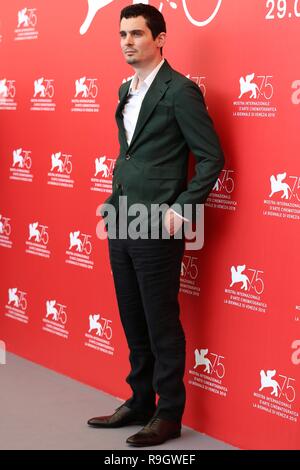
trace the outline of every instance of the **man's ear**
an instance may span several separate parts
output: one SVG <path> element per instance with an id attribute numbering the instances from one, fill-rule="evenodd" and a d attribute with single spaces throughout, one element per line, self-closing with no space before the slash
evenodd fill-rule
<path id="1" fill-rule="evenodd" d="M 160 32 L 156 39 L 156 40 L 159 47 L 163 47 L 165 45 L 166 39 L 166 33 L 164 32 Z"/>

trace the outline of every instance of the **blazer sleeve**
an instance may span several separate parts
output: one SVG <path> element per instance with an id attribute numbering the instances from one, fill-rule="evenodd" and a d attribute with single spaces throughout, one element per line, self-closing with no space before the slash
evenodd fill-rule
<path id="1" fill-rule="evenodd" d="M 183 83 L 185 84 L 175 96 L 174 101 L 175 117 L 188 146 L 196 159 L 195 174 L 189 182 L 186 190 L 179 195 L 172 206 L 173 210 L 180 209 L 181 213 L 184 214 L 184 204 L 188 204 L 192 205 L 192 221 L 195 222 L 196 216 L 197 204 L 203 204 L 206 200 L 218 177 L 218 176 L 224 165 L 224 156 L 219 139 L 214 128 L 213 122 L 208 113 L 202 92 L 199 87 L 193 81 Z"/>

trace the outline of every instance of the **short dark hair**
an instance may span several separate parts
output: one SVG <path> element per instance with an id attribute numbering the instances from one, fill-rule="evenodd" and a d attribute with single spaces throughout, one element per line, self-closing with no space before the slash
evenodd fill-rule
<path id="1" fill-rule="evenodd" d="M 122 9 L 120 15 L 120 23 L 123 17 L 127 19 L 133 17 L 143 16 L 146 22 L 147 27 L 151 30 L 152 36 L 154 40 L 162 32 L 166 32 L 166 25 L 165 20 L 162 14 L 158 9 L 153 6 L 147 4 L 139 3 L 138 4 L 130 5 Z M 160 50 L 162 56 L 162 46 Z"/>

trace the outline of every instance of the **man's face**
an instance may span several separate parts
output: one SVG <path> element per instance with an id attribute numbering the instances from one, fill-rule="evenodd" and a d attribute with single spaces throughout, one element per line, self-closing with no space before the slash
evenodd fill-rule
<path id="1" fill-rule="evenodd" d="M 128 64 L 142 66 L 152 62 L 156 57 L 160 56 L 160 47 L 163 47 L 165 40 L 165 33 L 160 33 L 154 41 L 151 31 L 146 24 L 146 21 L 143 16 L 139 16 L 126 19 L 127 18 L 122 18 L 120 25 L 120 42 L 122 51 Z"/>

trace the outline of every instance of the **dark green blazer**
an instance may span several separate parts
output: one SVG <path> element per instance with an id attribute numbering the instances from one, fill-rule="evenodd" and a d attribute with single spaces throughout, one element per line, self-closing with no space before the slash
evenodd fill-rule
<path id="1" fill-rule="evenodd" d="M 213 187 L 224 164 L 224 158 L 218 137 L 214 129 L 212 120 L 208 114 L 201 90 L 195 83 L 173 69 L 165 60 L 145 96 L 142 104 L 134 134 L 128 147 L 126 139 L 122 111 L 126 101 L 131 81 L 122 84 L 119 90 L 119 103 L 115 115 L 119 131 L 120 150 L 113 173 L 112 194 L 105 202 L 113 204 L 118 211 L 119 195 L 126 195 L 128 208 L 133 203 L 143 203 L 149 208 L 152 203 L 166 203 L 184 215 L 183 208 L 184 204 L 192 204 L 192 220 L 195 221 L 196 209 L 196 204 L 204 203 Z M 188 162 L 188 157 L 190 150 L 196 158 L 195 174 L 191 180 L 187 182 Z"/>

